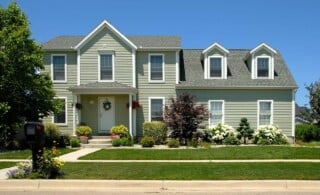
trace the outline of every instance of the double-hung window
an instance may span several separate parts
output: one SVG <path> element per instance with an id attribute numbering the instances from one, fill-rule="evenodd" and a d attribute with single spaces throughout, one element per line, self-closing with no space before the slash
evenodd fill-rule
<path id="1" fill-rule="evenodd" d="M 99 80 L 102 81 L 113 81 L 114 79 L 114 61 L 113 57 L 114 58 L 112 53 L 101 53 L 99 56 Z"/>
<path id="2" fill-rule="evenodd" d="M 53 122 L 57 124 L 64 125 L 67 123 L 67 112 L 66 105 L 67 99 L 65 98 L 57 98 L 61 103 L 61 109 L 59 113 L 58 114 L 54 114 L 53 118 Z"/>
<path id="3" fill-rule="evenodd" d="M 220 123 L 224 123 L 224 100 L 210 100 L 209 103 L 209 109 L 210 113 L 209 122 L 209 126 L 212 127 Z"/>
<path id="4" fill-rule="evenodd" d="M 259 77 L 266 78 L 264 77 L 268 78 L 269 76 L 269 58 L 267 57 L 258 57 L 257 60 L 257 75 L 258 79 Z"/>
<path id="5" fill-rule="evenodd" d="M 268 125 L 273 123 L 273 101 L 271 100 L 259 100 L 258 103 L 258 126 L 263 125 Z"/>
<path id="6" fill-rule="evenodd" d="M 164 98 L 151 97 L 153 98 L 149 98 L 149 106 L 150 110 L 149 111 L 149 121 L 163 121 L 163 116 L 164 102 Z"/>
<path id="7" fill-rule="evenodd" d="M 55 54 L 51 56 L 52 64 L 52 77 L 53 81 L 58 82 L 66 82 L 66 55 L 62 54 Z"/>
<path id="8" fill-rule="evenodd" d="M 149 57 L 149 82 L 164 82 L 164 55 L 162 54 L 150 54 Z"/>
<path id="9" fill-rule="evenodd" d="M 209 72 L 210 76 L 208 77 L 213 78 L 221 78 L 222 76 L 222 57 L 210 57 L 209 60 L 210 65 L 209 68 Z"/>

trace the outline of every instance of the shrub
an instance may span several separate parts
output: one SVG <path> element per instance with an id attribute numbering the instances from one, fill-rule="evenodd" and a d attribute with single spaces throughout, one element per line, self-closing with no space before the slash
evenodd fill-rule
<path id="1" fill-rule="evenodd" d="M 235 134 L 232 133 L 228 133 L 230 134 L 224 139 L 222 143 L 226 145 L 240 145 L 240 141 Z"/>
<path id="2" fill-rule="evenodd" d="M 17 169 L 15 169 L 9 170 L 7 174 L 9 179 L 20 179 L 27 178 L 32 172 L 32 161 L 30 160 L 31 161 L 21 162 L 17 163 Z"/>
<path id="3" fill-rule="evenodd" d="M 50 179 L 54 179 L 62 175 L 61 170 L 64 164 L 64 160 L 63 162 L 59 157 L 58 159 L 58 152 L 54 146 L 51 150 L 45 150 L 43 155 L 40 159 L 39 157 L 38 165 L 38 169 L 37 171 L 39 175 L 41 178 Z"/>
<path id="4" fill-rule="evenodd" d="M 144 147 L 153 147 L 155 143 L 155 141 L 152 137 L 146 136 L 142 138 L 140 142 L 143 148 Z"/>
<path id="5" fill-rule="evenodd" d="M 113 126 L 111 129 L 111 133 L 117 135 L 121 136 L 120 137 L 120 138 L 124 137 L 128 137 L 129 135 L 128 128 L 126 126 L 122 125 L 116 125 L 118 126 Z"/>
<path id="6" fill-rule="evenodd" d="M 260 145 L 282 144 L 288 144 L 287 138 L 277 126 L 273 125 L 261 125 L 263 126 L 259 126 L 254 135 L 254 143 Z"/>
<path id="7" fill-rule="evenodd" d="M 298 140 L 301 140 L 305 142 L 314 141 L 319 141 L 320 139 L 320 127 L 317 126 L 312 124 L 298 124 L 300 125 L 296 125 L 295 135 Z"/>
<path id="8" fill-rule="evenodd" d="M 237 129 L 238 133 L 237 137 L 240 139 L 243 138 L 243 143 L 246 144 L 247 144 L 247 140 L 249 140 L 253 138 L 253 136 L 254 130 L 252 129 L 251 128 L 249 123 L 247 119 L 248 118 L 241 118 L 239 125 L 239 127 Z"/>
<path id="9" fill-rule="evenodd" d="M 235 135 L 236 133 L 233 127 L 228 125 L 223 124 L 219 124 L 215 126 L 212 129 L 212 139 L 215 143 L 220 144 L 222 144 L 223 140 L 231 133 Z"/>
<path id="10" fill-rule="evenodd" d="M 132 137 L 122 137 L 124 138 L 120 138 L 121 146 L 133 146 L 133 142 L 131 138 Z"/>
<path id="11" fill-rule="evenodd" d="M 167 137 L 167 128 L 165 123 L 160 121 L 154 121 L 150 122 L 145 122 L 143 125 L 143 135 L 146 136 L 153 137 L 155 141 L 155 145 L 156 143 L 157 145 L 165 143 L 165 141 Z"/>
<path id="12" fill-rule="evenodd" d="M 85 136 L 89 137 L 91 135 L 92 131 L 92 129 L 88 126 L 84 126 L 80 125 L 82 126 L 78 126 L 76 130 L 77 137 L 78 136 Z"/>
<path id="13" fill-rule="evenodd" d="M 180 146 L 180 144 L 178 140 L 174 139 L 169 139 L 167 144 L 169 148 L 179 148 Z"/>
<path id="14" fill-rule="evenodd" d="M 45 123 L 44 126 L 44 132 L 45 132 L 44 136 L 45 142 L 45 146 L 48 147 L 56 146 L 57 144 L 60 140 L 60 131 L 58 126 L 52 123 Z"/>
<path id="15" fill-rule="evenodd" d="M 121 139 L 119 138 L 115 139 L 113 139 L 112 142 L 112 146 L 115 147 L 120 147 L 121 145 Z"/>
<path id="16" fill-rule="evenodd" d="M 80 145 L 80 140 L 77 138 L 71 138 L 70 141 L 70 145 L 72 148 L 77 147 L 81 146 Z"/>

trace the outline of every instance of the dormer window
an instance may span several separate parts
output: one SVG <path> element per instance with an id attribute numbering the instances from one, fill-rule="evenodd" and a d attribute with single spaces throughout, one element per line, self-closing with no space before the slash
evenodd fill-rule
<path id="1" fill-rule="evenodd" d="M 264 77 L 268 78 L 269 76 L 269 69 L 270 71 L 269 64 L 269 57 L 257 57 L 257 77 L 260 78 L 266 78 Z"/>
<path id="2" fill-rule="evenodd" d="M 229 53 L 230 52 L 217 43 L 214 43 L 202 52 L 204 57 L 204 78 L 207 79 L 227 79 L 227 57 Z"/>

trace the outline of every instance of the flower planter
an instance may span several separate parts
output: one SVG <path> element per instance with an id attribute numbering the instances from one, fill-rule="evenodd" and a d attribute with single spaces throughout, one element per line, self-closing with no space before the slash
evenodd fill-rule
<path id="1" fill-rule="evenodd" d="M 80 136 L 79 138 L 81 143 L 84 144 L 88 144 L 88 137 L 86 136 Z"/>

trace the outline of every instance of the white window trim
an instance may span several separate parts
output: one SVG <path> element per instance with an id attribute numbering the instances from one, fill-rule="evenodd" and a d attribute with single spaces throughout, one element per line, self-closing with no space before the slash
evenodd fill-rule
<path id="1" fill-rule="evenodd" d="M 56 99 L 64 99 L 65 101 L 65 123 L 55 123 L 54 120 L 54 114 L 52 118 L 52 123 L 53 123 L 59 126 L 67 126 L 68 124 L 68 109 L 67 104 L 68 106 L 67 102 L 68 104 L 67 99 L 67 97 L 60 96 L 53 98 Z"/>
<path id="2" fill-rule="evenodd" d="M 272 56 L 266 55 L 258 55 L 260 56 L 255 56 L 253 62 L 253 79 L 274 79 L 274 58 L 272 54 Z M 269 76 L 267 77 L 258 77 L 258 59 L 261 58 L 268 58 L 269 63 L 268 67 L 269 71 Z"/>
<path id="3" fill-rule="evenodd" d="M 223 55 L 217 54 L 208 56 L 206 53 L 204 56 L 204 78 L 207 79 L 227 79 L 227 54 Z M 221 58 L 221 66 L 222 72 L 221 77 L 210 77 L 210 58 Z"/>
<path id="4" fill-rule="evenodd" d="M 151 83 L 164 83 L 165 81 L 165 55 L 162 53 L 149 53 L 148 58 L 148 82 Z M 152 80 L 151 77 L 151 56 L 162 56 L 163 60 L 162 65 L 163 74 L 162 76 L 162 80 Z"/>
<path id="5" fill-rule="evenodd" d="M 209 100 L 208 102 L 209 114 L 208 125 L 209 123 L 209 128 L 212 128 L 214 125 L 211 124 L 211 115 L 210 117 L 211 113 L 211 103 L 214 102 L 222 102 L 222 119 L 221 123 L 224 124 L 225 120 L 225 100 Z"/>
<path id="6" fill-rule="evenodd" d="M 114 60 L 115 56 L 114 51 L 99 51 L 98 58 L 98 82 L 114 82 L 115 80 L 115 58 Z M 112 80 L 101 80 L 101 71 L 100 56 L 105 54 L 106 55 L 112 55 Z"/>
<path id="7" fill-rule="evenodd" d="M 53 83 L 66 83 L 67 81 L 67 55 L 65 54 L 51 54 L 51 76 Z M 65 63 L 64 68 L 65 72 L 63 73 L 65 73 L 64 78 L 66 79 L 62 80 L 54 80 L 54 76 L 53 73 L 54 75 L 53 66 L 53 57 L 56 56 L 64 56 L 65 60 Z"/>
<path id="8" fill-rule="evenodd" d="M 270 102 L 271 104 L 271 108 L 270 115 L 271 113 L 270 120 L 270 124 L 273 124 L 273 118 L 274 116 L 273 111 L 273 107 L 274 101 L 272 100 L 258 100 L 257 103 L 257 127 L 258 127 L 261 125 L 259 124 L 260 120 L 260 102 Z"/>
<path id="9" fill-rule="evenodd" d="M 163 105 L 163 119 L 164 117 L 164 111 L 165 101 L 165 97 L 149 97 L 149 102 L 148 100 L 149 107 L 149 111 L 148 109 L 149 115 L 148 117 L 149 121 L 150 123 L 151 121 L 151 100 L 156 99 L 162 99 Z"/>

